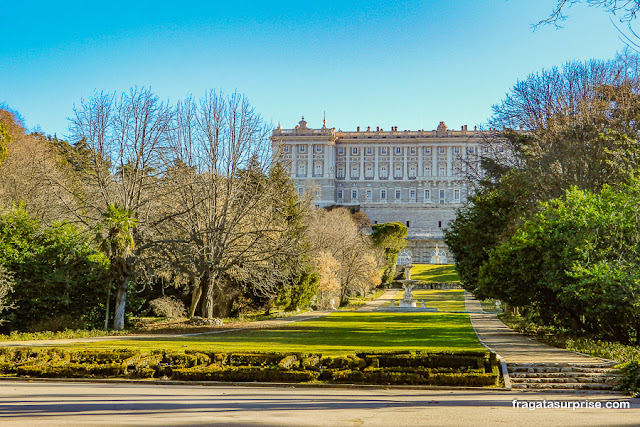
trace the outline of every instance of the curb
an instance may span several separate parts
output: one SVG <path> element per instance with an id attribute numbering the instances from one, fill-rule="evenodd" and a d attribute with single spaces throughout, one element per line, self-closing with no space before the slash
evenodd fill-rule
<path id="1" fill-rule="evenodd" d="M 217 387 L 245 387 L 268 388 L 286 387 L 287 388 L 325 388 L 348 389 L 361 389 L 382 390 L 386 389 L 403 390 L 442 390 L 453 391 L 457 390 L 464 391 L 498 391 L 503 392 L 512 390 L 501 387 L 472 387 L 432 386 L 404 385 L 385 385 L 345 384 L 307 383 L 277 383 L 255 382 L 229 382 L 207 381 L 191 381 L 169 380 L 154 379 L 144 380 L 137 379 L 103 378 L 38 378 L 16 377 L 2 376 L 0 381 L 39 382 L 87 383 L 106 384 L 125 384 L 158 385 L 200 386 Z"/>

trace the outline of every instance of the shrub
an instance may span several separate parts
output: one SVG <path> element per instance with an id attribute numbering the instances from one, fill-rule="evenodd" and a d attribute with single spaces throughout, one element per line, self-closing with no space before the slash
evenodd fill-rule
<path id="1" fill-rule="evenodd" d="M 632 361 L 634 362 L 627 362 L 617 366 L 620 372 L 623 376 L 618 387 L 621 390 L 632 395 L 634 397 L 640 397 L 640 362 Z"/>
<path id="2" fill-rule="evenodd" d="M 150 306 L 155 315 L 160 317 L 179 318 L 183 318 L 187 316 L 186 308 L 183 302 L 175 297 L 169 296 L 163 296 L 149 302 Z"/>
<path id="3" fill-rule="evenodd" d="M 494 360 L 479 352 L 470 352 L 461 354 L 393 353 L 350 355 L 323 358 L 320 354 L 284 353 L 209 353 L 192 351 L 184 353 L 158 351 L 144 352 L 133 350 L 82 350 L 47 348 L 0 348 L 0 373 L 38 377 L 115 377 L 138 378 L 164 377 L 178 380 L 264 382 L 302 382 L 318 380 L 339 383 L 481 386 L 494 385 L 500 375 Z M 389 366 L 381 366 L 381 359 Z M 436 361 L 444 362 L 438 367 Z M 466 366 L 461 361 L 469 362 Z M 486 363 L 491 364 L 487 370 Z"/>

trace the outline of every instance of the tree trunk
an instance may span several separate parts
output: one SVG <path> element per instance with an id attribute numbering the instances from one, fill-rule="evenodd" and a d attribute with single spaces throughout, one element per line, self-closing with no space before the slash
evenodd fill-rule
<path id="1" fill-rule="evenodd" d="M 120 258 L 116 259 L 119 275 L 119 281 L 117 289 L 116 303 L 114 310 L 114 319 L 113 326 L 114 330 L 124 330 L 124 323 L 127 295 L 129 285 L 129 281 L 135 260 L 135 256 L 131 255 L 124 259 Z"/>
<path id="2" fill-rule="evenodd" d="M 198 282 L 192 293 L 191 303 L 189 308 L 188 317 L 190 318 L 194 316 L 202 295 L 202 286 L 201 282 Z"/>
<path id="3" fill-rule="evenodd" d="M 109 313 L 110 309 L 110 304 L 111 290 L 112 284 L 111 280 L 109 280 L 107 296 L 106 303 L 106 310 L 104 326 L 104 331 L 108 330 Z"/>
<path id="4" fill-rule="evenodd" d="M 113 326 L 114 330 L 123 330 L 124 326 L 125 310 L 126 306 L 127 294 L 129 282 L 129 275 L 123 275 L 118 285 L 117 294 L 115 307 L 114 314 L 114 321 Z"/>

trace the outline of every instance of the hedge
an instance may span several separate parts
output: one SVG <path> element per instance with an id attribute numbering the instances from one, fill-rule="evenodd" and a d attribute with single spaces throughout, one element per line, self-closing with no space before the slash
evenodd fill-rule
<path id="1" fill-rule="evenodd" d="M 115 378 L 166 378 L 176 380 L 201 381 L 282 382 L 295 383 L 317 381 L 333 383 L 389 384 L 464 386 L 489 386 L 498 384 L 499 376 L 495 355 L 487 352 L 433 353 L 409 352 L 390 352 L 362 353 L 339 356 L 323 356 L 319 354 L 289 353 L 231 353 L 186 351 L 182 353 L 167 352 L 159 350 L 149 352 L 116 349 L 99 351 L 52 348 L 0 348 L 0 374 L 34 377 L 67 378 L 90 377 Z"/>

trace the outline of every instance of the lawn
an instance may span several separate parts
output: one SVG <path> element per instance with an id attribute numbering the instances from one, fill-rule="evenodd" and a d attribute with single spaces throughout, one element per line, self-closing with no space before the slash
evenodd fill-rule
<path id="1" fill-rule="evenodd" d="M 134 338 L 126 340 L 111 340 L 80 344 L 84 348 L 136 348 L 142 350 L 158 349 L 180 351 L 187 349 L 196 349 L 226 352 L 245 352 L 249 351 L 321 353 L 325 355 L 343 354 L 361 351 L 399 351 L 403 350 L 424 351 L 436 351 L 485 350 L 478 341 L 467 314 L 413 313 L 379 313 L 335 312 L 324 317 L 290 324 L 268 329 L 260 329 L 183 337 L 172 337 Z"/>
<path id="2" fill-rule="evenodd" d="M 430 264 L 415 264 L 411 271 L 411 279 L 420 281 L 421 282 L 436 282 L 440 283 L 447 282 L 457 282 L 460 280 L 453 264 L 444 265 Z"/>
<path id="3" fill-rule="evenodd" d="M 451 290 L 414 290 L 412 293 L 415 300 L 424 300 L 424 307 L 436 308 L 440 311 L 465 311 L 464 294 L 464 290 L 458 289 L 453 289 Z M 394 296 L 393 300 L 402 300 L 404 293 L 403 289 Z"/>

